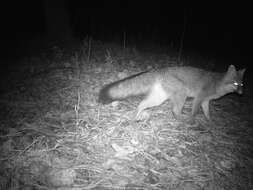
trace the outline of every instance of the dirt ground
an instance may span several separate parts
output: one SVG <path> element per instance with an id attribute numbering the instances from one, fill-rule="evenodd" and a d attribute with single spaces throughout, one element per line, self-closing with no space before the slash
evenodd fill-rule
<path id="1" fill-rule="evenodd" d="M 102 105 L 97 102 L 98 93 L 102 86 L 139 72 L 167 66 L 191 65 L 209 69 L 214 69 L 217 63 L 207 60 L 201 62 L 187 59 L 182 59 L 179 64 L 176 57 L 167 53 L 142 52 L 134 48 L 122 48 L 112 44 L 102 45 L 98 43 L 93 46 L 91 51 L 87 51 L 87 47 L 83 46 L 81 50 L 69 55 L 59 48 L 55 48 L 37 56 L 33 56 L 23 59 L 10 72 L 2 83 L 0 103 L 0 147 L 0 189 L 128 189 L 208 190 L 226 190 L 253 189 L 253 116 L 252 95 L 249 87 L 245 86 L 244 95 L 230 94 L 220 99 L 211 102 L 210 109 L 212 121 L 207 121 L 202 112 L 198 113 L 194 124 L 189 124 L 175 119 L 171 111 L 169 102 L 145 111 L 145 118 L 140 121 L 134 120 L 137 105 L 141 101 L 140 97 L 114 102 L 108 105 Z"/>

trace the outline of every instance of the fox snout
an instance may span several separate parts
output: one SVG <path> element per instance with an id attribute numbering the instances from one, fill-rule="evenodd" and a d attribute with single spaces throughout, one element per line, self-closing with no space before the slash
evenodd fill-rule
<path id="1" fill-rule="evenodd" d="M 241 83 L 234 82 L 234 86 L 236 87 L 236 92 L 241 95 L 243 92 L 243 84 Z"/>

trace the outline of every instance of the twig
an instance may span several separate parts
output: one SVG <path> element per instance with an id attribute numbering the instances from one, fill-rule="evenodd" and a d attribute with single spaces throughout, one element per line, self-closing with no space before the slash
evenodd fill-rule
<path id="1" fill-rule="evenodd" d="M 75 125 L 78 126 L 79 124 L 79 116 L 80 102 L 80 93 L 79 88 L 77 92 L 78 96 L 77 103 L 75 106 L 75 111 L 76 121 Z"/>
<path id="2" fill-rule="evenodd" d="M 91 44 L 92 40 L 90 36 L 89 38 L 88 45 L 88 51 L 87 62 L 91 61 L 90 60 L 91 52 Z"/>
<path id="3" fill-rule="evenodd" d="M 186 24 L 186 10 L 184 10 L 184 20 L 183 29 L 180 40 L 180 46 L 178 56 L 178 63 L 180 63 L 181 59 L 182 52 L 183 50 L 183 45 L 185 36 Z"/>
<path id="4" fill-rule="evenodd" d="M 125 51 L 126 45 L 126 32 L 124 30 L 123 39 L 123 47 Z"/>

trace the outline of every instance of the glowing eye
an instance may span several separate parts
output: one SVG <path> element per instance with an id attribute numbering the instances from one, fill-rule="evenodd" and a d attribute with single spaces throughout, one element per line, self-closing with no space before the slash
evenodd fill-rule
<path id="1" fill-rule="evenodd" d="M 236 82 L 234 82 L 234 85 L 236 86 L 240 85 Z"/>

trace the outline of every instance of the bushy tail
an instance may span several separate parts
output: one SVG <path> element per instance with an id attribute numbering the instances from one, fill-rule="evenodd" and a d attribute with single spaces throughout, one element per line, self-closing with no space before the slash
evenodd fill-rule
<path id="1" fill-rule="evenodd" d="M 105 86 L 100 90 L 99 95 L 98 102 L 104 104 L 108 104 L 114 101 L 114 99 L 110 92 L 111 89 L 116 85 L 117 85 L 116 82 L 114 83 L 112 83 Z"/>
<path id="2" fill-rule="evenodd" d="M 154 77 L 152 80 L 152 77 L 148 76 L 151 73 L 144 72 L 136 75 L 134 75 L 116 82 L 109 84 L 102 88 L 99 93 L 99 97 L 98 101 L 103 104 L 108 104 L 116 100 L 121 100 L 131 96 L 143 95 L 148 93 L 148 92 L 151 88 L 153 81 L 154 83 Z"/>

